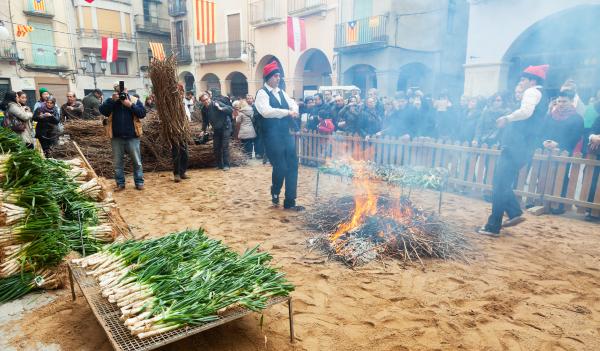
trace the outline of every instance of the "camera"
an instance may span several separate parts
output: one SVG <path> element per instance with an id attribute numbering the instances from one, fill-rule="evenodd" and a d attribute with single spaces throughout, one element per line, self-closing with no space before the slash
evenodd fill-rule
<path id="1" fill-rule="evenodd" d="M 125 92 L 125 82 L 123 81 L 119 81 L 119 100 L 123 101 L 127 99 L 127 95 Z"/>

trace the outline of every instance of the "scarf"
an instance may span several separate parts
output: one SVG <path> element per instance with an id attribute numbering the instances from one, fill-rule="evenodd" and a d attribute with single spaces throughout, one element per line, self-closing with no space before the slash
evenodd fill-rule
<path id="1" fill-rule="evenodd" d="M 47 113 L 52 113 L 50 114 L 54 115 L 56 111 L 56 107 L 49 109 L 45 103 L 39 107 L 40 113 L 40 114 Z"/>
<path id="2" fill-rule="evenodd" d="M 558 106 L 552 110 L 551 115 L 552 119 L 556 121 L 563 121 L 576 114 L 578 113 L 573 105 L 568 105 L 564 107 L 562 107 Z"/>

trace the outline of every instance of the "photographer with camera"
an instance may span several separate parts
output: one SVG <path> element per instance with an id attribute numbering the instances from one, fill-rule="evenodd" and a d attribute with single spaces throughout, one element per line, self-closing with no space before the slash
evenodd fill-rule
<path id="1" fill-rule="evenodd" d="M 102 121 L 106 129 L 107 135 L 111 140 L 113 160 L 113 164 L 115 168 L 116 191 L 122 191 L 125 187 L 124 162 L 124 155 L 126 151 L 129 155 L 133 163 L 135 188 L 138 190 L 143 190 L 144 182 L 139 138 L 142 134 L 142 125 L 140 119 L 145 117 L 146 113 L 145 109 L 141 101 L 134 97 L 130 97 L 124 85 L 123 80 L 114 85 L 114 91 L 110 99 L 106 99 L 99 109 L 102 114 L 107 117 Z"/>
<path id="2" fill-rule="evenodd" d="M 231 118 L 233 111 L 232 107 L 221 101 L 212 99 L 207 91 L 201 94 L 199 99 L 203 106 L 201 109 L 202 119 L 202 130 L 205 134 L 209 123 L 213 130 L 213 148 L 218 168 L 222 170 L 229 170 L 230 166 L 229 161 L 229 143 L 232 131 L 232 122 Z"/>

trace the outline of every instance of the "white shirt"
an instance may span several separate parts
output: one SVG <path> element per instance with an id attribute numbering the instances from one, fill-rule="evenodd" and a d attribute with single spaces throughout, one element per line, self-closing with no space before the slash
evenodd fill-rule
<path id="1" fill-rule="evenodd" d="M 185 109 L 186 117 L 187 115 L 188 121 L 192 122 L 191 121 L 191 113 L 193 109 L 193 100 L 184 98 L 183 100 Z"/>
<path id="2" fill-rule="evenodd" d="M 516 121 L 525 120 L 531 117 L 536 107 L 540 103 L 542 96 L 540 89 L 543 87 L 539 86 L 535 87 L 531 87 L 526 90 L 523 95 L 520 108 L 515 111 L 507 116 L 508 120 L 512 122 Z"/>
<path id="3" fill-rule="evenodd" d="M 256 108 L 259 113 L 265 118 L 283 118 L 289 115 L 290 111 L 298 112 L 298 106 L 295 101 L 288 96 L 286 92 L 281 90 L 277 86 L 276 88 L 272 88 L 265 83 L 264 86 L 267 90 L 273 94 L 277 100 L 281 103 L 279 93 L 280 91 L 283 92 L 284 97 L 289 107 L 289 110 L 271 107 L 269 101 L 269 95 L 262 89 L 257 92 L 255 103 Z"/>

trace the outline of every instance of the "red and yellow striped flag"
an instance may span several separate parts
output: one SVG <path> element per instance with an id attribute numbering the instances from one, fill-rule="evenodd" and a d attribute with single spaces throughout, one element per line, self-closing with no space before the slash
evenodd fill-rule
<path id="1" fill-rule="evenodd" d="M 24 37 L 29 33 L 33 31 L 33 27 L 29 25 L 25 25 L 19 24 L 17 27 L 16 36 L 19 37 Z"/>
<path id="2" fill-rule="evenodd" d="M 45 2 L 45 0 L 32 0 L 33 2 L 33 9 L 36 11 L 42 11 L 42 12 L 46 11 Z"/>
<path id="3" fill-rule="evenodd" d="M 207 44 L 215 43 L 215 3 L 207 0 L 195 0 L 196 6 L 196 37 L 198 41 L 202 43 Z"/>
<path id="4" fill-rule="evenodd" d="M 165 60 L 166 57 L 164 49 L 163 44 L 159 42 L 149 42 L 149 44 L 152 54 L 153 57 L 158 60 L 161 61 Z"/>

